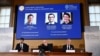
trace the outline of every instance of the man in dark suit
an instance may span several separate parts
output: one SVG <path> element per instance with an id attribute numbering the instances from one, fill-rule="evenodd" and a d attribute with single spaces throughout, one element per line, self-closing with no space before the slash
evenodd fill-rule
<path id="1" fill-rule="evenodd" d="M 15 49 L 19 51 L 17 52 L 28 52 L 29 48 L 29 46 L 25 43 L 24 42 L 24 38 L 20 38 L 20 43 L 17 44 Z"/>
<path id="2" fill-rule="evenodd" d="M 51 14 L 48 14 L 48 22 L 45 24 L 53 25 L 51 24 L 56 24 L 55 19 L 55 15 L 53 13 L 49 13 Z"/>
<path id="3" fill-rule="evenodd" d="M 53 47 L 53 45 L 46 42 L 48 41 L 44 40 L 43 39 L 43 43 L 39 46 L 38 47 L 40 51 L 44 52 L 48 52 L 52 51 Z"/>
<path id="4" fill-rule="evenodd" d="M 62 16 L 61 24 L 72 24 L 72 21 L 71 14 L 67 13 L 68 12 L 64 12 L 63 11 Z"/>
<path id="5" fill-rule="evenodd" d="M 66 52 L 66 50 L 74 50 L 74 46 L 71 44 L 71 40 L 69 38 L 67 41 L 67 44 L 63 45 L 63 52 Z"/>

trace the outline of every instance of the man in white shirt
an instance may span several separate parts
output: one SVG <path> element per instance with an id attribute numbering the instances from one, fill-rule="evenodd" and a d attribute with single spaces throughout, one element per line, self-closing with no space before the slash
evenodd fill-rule
<path id="1" fill-rule="evenodd" d="M 74 47 L 71 43 L 71 39 L 67 39 L 66 43 L 67 42 L 64 46 L 63 44 L 63 51 L 66 52 L 66 50 L 74 50 Z"/>
<path id="2" fill-rule="evenodd" d="M 48 14 L 48 21 L 50 21 L 45 24 L 56 24 L 55 19 L 55 15 L 53 13 L 49 13 L 51 14 Z"/>
<path id="3" fill-rule="evenodd" d="M 20 43 L 17 44 L 15 49 L 19 51 L 17 52 L 28 52 L 29 46 L 25 43 L 24 42 L 24 38 L 20 38 Z"/>

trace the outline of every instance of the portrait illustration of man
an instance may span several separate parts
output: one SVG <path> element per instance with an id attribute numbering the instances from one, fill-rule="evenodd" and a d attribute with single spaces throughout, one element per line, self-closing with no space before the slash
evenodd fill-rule
<path id="1" fill-rule="evenodd" d="M 50 25 L 55 24 L 57 23 L 57 14 L 55 13 L 47 13 L 46 16 L 47 14 L 46 23 L 47 24 L 52 24 Z"/>
<path id="2" fill-rule="evenodd" d="M 25 15 L 26 19 L 25 17 L 25 25 L 35 25 L 36 23 L 36 13 L 29 13 Z"/>
<path id="3" fill-rule="evenodd" d="M 71 12 L 62 12 L 61 24 L 72 24 L 72 21 Z"/>

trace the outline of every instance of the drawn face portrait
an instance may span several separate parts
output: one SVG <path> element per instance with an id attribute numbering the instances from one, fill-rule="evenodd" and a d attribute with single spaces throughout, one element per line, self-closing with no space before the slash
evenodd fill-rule
<path id="1" fill-rule="evenodd" d="M 61 24 L 71 24 L 72 23 L 71 18 L 71 12 L 67 13 L 69 12 L 63 12 L 62 15 Z"/>
<path id="2" fill-rule="evenodd" d="M 48 17 L 49 22 L 53 22 L 55 18 L 54 14 L 49 14 Z"/>
<path id="3" fill-rule="evenodd" d="M 30 14 L 29 16 L 28 14 L 27 23 L 30 23 L 28 24 L 32 23 L 34 16 Z"/>
<path id="4" fill-rule="evenodd" d="M 65 23 L 69 23 L 70 21 L 70 16 L 66 14 L 63 15 L 63 20 Z"/>

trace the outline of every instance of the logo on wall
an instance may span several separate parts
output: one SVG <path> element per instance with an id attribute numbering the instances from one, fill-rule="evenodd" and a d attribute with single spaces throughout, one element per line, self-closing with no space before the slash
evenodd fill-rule
<path id="1" fill-rule="evenodd" d="M 22 11 L 24 10 L 24 6 L 19 6 L 19 10 Z"/>
<path id="2" fill-rule="evenodd" d="M 68 10 L 77 10 L 78 7 L 75 5 L 65 5 L 65 9 Z"/>

